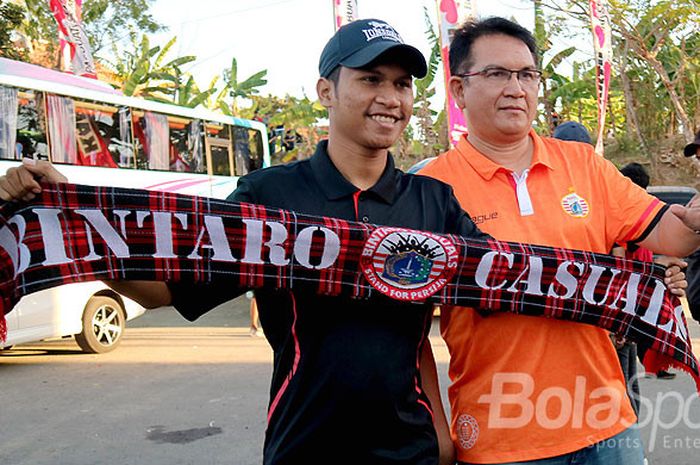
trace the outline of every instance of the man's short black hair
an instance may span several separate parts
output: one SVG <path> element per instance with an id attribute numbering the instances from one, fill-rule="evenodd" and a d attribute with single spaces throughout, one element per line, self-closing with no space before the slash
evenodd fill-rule
<path id="1" fill-rule="evenodd" d="M 516 23 L 500 17 L 492 17 L 482 20 L 469 20 L 456 30 L 450 46 L 449 56 L 450 66 L 450 71 L 452 75 L 468 72 L 473 64 L 471 54 L 471 49 L 473 44 L 479 37 L 491 35 L 506 35 L 520 40 L 526 44 L 532 55 L 536 66 L 539 62 L 537 46 L 534 36 L 526 29 Z"/>
<path id="2" fill-rule="evenodd" d="M 632 180 L 636 184 L 641 187 L 645 189 L 649 186 L 650 178 L 644 167 L 640 163 L 632 162 L 622 167 L 620 170 L 621 173 Z"/>

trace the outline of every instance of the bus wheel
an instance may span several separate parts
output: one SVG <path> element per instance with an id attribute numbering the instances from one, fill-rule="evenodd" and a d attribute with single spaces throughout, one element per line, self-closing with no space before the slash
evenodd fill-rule
<path id="1" fill-rule="evenodd" d="M 97 354 L 109 352 L 115 349 L 121 341 L 125 326 L 125 312 L 121 305 L 113 298 L 104 296 L 94 296 L 88 302 L 85 308 L 82 319 L 83 331 L 75 336 L 77 343 L 84 352 Z"/>

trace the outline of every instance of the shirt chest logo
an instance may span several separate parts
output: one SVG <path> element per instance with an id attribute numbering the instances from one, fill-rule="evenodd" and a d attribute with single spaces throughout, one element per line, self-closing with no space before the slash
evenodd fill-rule
<path id="1" fill-rule="evenodd" d="M 573 191 L 563 197 L 561 201 L 561 205 L 565 212 L 569 214 L 570 216 L 578 218 L 584 218 L 589 215 L 590 209 L 588 202 L 582 197 Z"/>
<path id="2" fill-rule="evenodd" d="M 366 241 L 361 258 L 361 266 L 364 275 L 373 288 L 386 295 L 398 300 L 424 300 L 442 289 L 456 271 L 458 255 L 458 248 L 449 238 L 428 233 L 398 228 L 382 227 L 375 229 Z"/>

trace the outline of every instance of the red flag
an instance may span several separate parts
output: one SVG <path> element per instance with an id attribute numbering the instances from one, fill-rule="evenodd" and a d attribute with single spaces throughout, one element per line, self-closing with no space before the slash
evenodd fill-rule
<path id="1" fill-rule="evenodd" d="M 448 126 L 450 142 L 454 146 L 462 135 L 467 133 L 466 121 L 463 113 L 457 106 L 450 94 L 447 84 L 450 78 L 449 47 L 451 40 L 452 31 L 468 18 L 475 15 L 475 9 L 472 4 L 472 0 L 437 0 L 438 5 L 441 46 L 441 53 L 444 67 L 444 71 L 446 91 L 446 105 L 448 120 Z"/>
<path id="2" fill-rule="evenodd" d="M 611 79 L 612 61 L 612 36 L 610 22 L 610 18 L 608 12 L 607 0 L 590 0 L 590 5 L 591 25 L 593 34 L 596 63 L 596 87 L 598 103 L 598 123 L 599 127 L 597 141 L 595 151 L 602 156 L 604 152 L 604 135 L 606 116 L 606 111 L 609 95 L 609 88 Z"/>
<path id="3" fill-rule="evenodd" d="M 67 52 L 64 56 L 68 54 L 70 59 L 64 59 L 64 67 L 68 68 L 67 70 L 75 74 L 97 79 L 91 50 L 87 36 L 82 26 L 80 17 L 81 11 L 82 0 L 49 0 L 50 7 L 58 26 L 61 49 Z M 70 63 L 69 67 L 66 65 Z"/>
<path id="4" fill-rule="evenodd" d="M 334 22 L 335 30 L 338 30 L 342 26 L 351 22 L 357 19 L 357 0 L 333 0 Z"/>

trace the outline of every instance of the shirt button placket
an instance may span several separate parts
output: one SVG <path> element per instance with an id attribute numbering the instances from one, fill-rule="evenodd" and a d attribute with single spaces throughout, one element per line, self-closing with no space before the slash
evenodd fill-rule
<path id="1" fill-rule="evenodd" d="M 361 221 L 365 223 L 369 223 L 370 219 L 368 215 L 367 214 L 362 212 L 363 208 L 362 207 L 363 202 L 364 204 L 365 194 L 363 191 L 358 197 L 358 218 L 361 218 Z"/>

